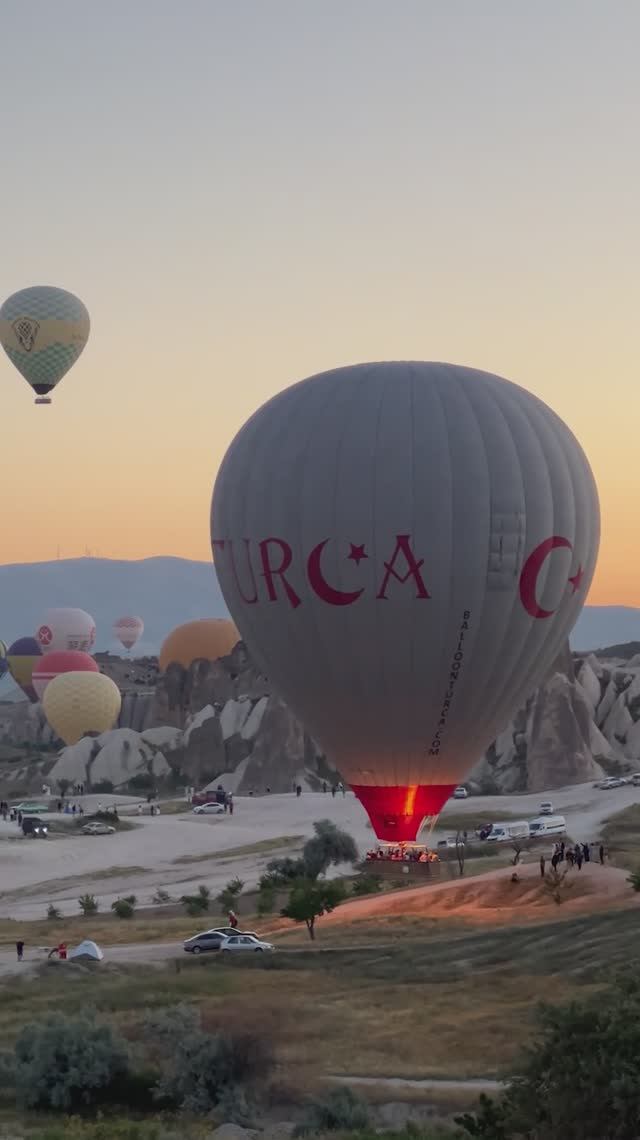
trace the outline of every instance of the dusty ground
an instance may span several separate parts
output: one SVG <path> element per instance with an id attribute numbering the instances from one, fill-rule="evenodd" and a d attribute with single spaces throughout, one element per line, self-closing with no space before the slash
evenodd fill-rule
<path id="1" fill-rule="evenodd" d="M 157 888 L 164 888 L 174 895 L 186 894 L 204 881 L 216 893 L 232 876 L 239 875 L 249 887 L 254 886 L 269 859 L 279 853 L 277 839 L 300 836 L 299 845 L 312 833 L 314 820 L 328 817 L 350 832 L 363 852 L 375 842 L 363 809 L 353 795 L 337 796 L 307 793 L 298 798 L 293 795 L 237 798 L 234 816 L 198 817 L 190 813 L 137 818 L 135 829 L 110 837 L 51 837 L 45 842 L 21 839 L 16 825 L 0 823 L 0 916 L 27 919 L 41 917 L 50 901 L 66 914 L 77 913 L 77 898 L 86 891 L 96 895 L 103 911 L 120 895 L 132 893 L 146 906 Z M 640 800 L 640 789 L 625 787 L 605 793 L 584 784 L 553 793 L 554 808 L 566 815 L 569 832 L 577 840 L 596 840 L 604 818 Z M 537 794 L 508 797 L 472 797 L 454 804 L 441 816 L 434 840 L 448 832 L 446 816 L 457 821 L 468 819 L 469 829 L 492 818 L 492 814 L 511 812 L 517 818 L 530 818 L 537 813 L 541 796 Z M 273 840 L 273 849 L 255 854 L 251 849 L 258 842 Z M 99 797 L 86 797 L 85 810 L 94 810 Z M 116 800 L 124 807 L 127 798 L 101 797 L 103 805 Z"/>

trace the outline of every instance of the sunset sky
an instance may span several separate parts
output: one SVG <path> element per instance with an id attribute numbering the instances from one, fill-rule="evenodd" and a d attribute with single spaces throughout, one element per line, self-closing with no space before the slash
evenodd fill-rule
<path id="1" fill-rule="evenodd" d="M 4 508 L 2 563 L 84 554 L 130 558 L 161 554 L 209 558 L 209 503 L 215 472 L 231 437 L 257 404 L 310 372 L 361 360 L 402 358 L 447 360 L 498 372 L 528 387 L 552 405 L 579 437 L 593 465 L 601 496 L 604 539 L 590 602 L 640 605 L 640 432 L 638 278 L 640 259 L 640 69 L 640 5 L 634 0 L 137 0 L 3 0 L 0 118 L 2 144 L 0 298 L 31 284 L 57 284 L 80 295 L 92 315 L 92 334 L 83 357 L 57 390 L 52 407 L 35 408 L 30 390 L 2 353 L 3 441 L 0 463 Z"/>

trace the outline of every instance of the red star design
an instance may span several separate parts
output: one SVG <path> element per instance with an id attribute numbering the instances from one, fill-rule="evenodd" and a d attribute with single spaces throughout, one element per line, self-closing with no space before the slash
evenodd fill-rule
<path id="1" fill-rule="evenodd" d="M 369 557 L 365 552 L 365 544 L 357 545 L 350 543 L 350 552 L 347 559 L 353 560 L 359 566 L 360 561 Z"/>
<path id="2" fill-rule="evenodd" d="M 572 576 L 570 576 L 568 580 L 571 585 L 573 589 L 574 595 L 578 590 L 581 584 L 582 579 L 584 575 L 584 570 L 580 564 L 576 573 Z"/>

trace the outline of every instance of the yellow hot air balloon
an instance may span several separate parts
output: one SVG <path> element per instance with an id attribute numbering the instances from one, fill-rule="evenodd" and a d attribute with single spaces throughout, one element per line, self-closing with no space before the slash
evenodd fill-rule
<path id="1" fill-rule="evenodd" d="M 74 744 L 88 734 L 99 734 L 113 728 L 120 713 L 121 697 L 119 689 L 111 679 L 103 674 L 91 672 L 68 672 L 54 677 L 46 687 L 42 703 L 44 712 L 51 727 L 67 745 Z"/>
<path id="2" fill-rule="evenodd" d="M 176 662 L 187 669 L 196 659 L 215 660 L 230 653 L 240 639 L 240 635 L 235 625 L 228 619 L 213 618 L 196 620 L 186 623 L 174 629 L 165 640 L 161 648 L 159 662 L 161 671 L 165 672 L 168 666 Z"/>

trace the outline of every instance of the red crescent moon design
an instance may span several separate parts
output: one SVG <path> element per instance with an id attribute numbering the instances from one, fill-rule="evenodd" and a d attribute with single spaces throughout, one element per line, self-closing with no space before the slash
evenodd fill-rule
<path id="1" fill-rule="evenodd" d="M 546 539 L 535 548 L 525 562 L 520 577 L 519 589 L 521 601 L 525 609 L 533 618 L 544 619 L 552 616 L 555 611 L 542 608 L 538 603 L 536 593 L 539 574 L 546 559 L 552 551 L 557 548 L 573 549 L 572 543 L 564 537 L 556 535 Z"/>
<path id="2" fill-rule="evenodd" d="M 352 604 L 363 594 L 363 589 L 351 592 L 340 591 L 327 582 L 322 572 L 321 563 L 322 552 L 330 540 L 326 539 L 313 548 L 307 560 L 307 572 L 309 583 L 316 594 L 320 599 L 333 606 L 343 606 Z"/>

